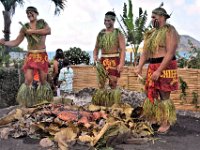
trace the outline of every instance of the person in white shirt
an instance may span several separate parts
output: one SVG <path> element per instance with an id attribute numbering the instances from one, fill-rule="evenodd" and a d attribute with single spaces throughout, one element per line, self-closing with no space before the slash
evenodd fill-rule
<path id="1" fill-rule="evenodd" d="M 63 67 L 60 71 L 58 79 L 59 84 L 60 94 L 62 95 L 67 92 L 71 92 L 73 89 L 73 79 L 74 75 L 73 70 L 70 66 L 69 63 L 69 61 L 66 57 L 63 61 Z"/>

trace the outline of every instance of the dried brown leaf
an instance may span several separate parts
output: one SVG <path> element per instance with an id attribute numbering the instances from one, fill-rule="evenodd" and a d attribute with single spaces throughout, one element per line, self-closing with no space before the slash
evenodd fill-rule
<path id="1" fill-rule="evenodd" d="M 83 136 L 79 136 L 79 140 L 82 142 L 89 142 L 92 146 L 94 139 L 95 138 L 88 135 L 81 135 Z"/>
<path id="2" fill-rule="evenodd" d="M 58 144 L 59 148 L 62 150 L 68 150 L 68 145 L 67 143 L 72 141 L 73 139 L 74 141 L 77 136 L 76 130 L 75 132 L 72 128 L 68 127 L 66 128 L 62 128 L 59 133 L 58 131 L 55 135 L 54 139 Z"/>
<path id="3" fill-rule="evenodd" d="M 14 110 L 6 116 L 0 119 L 0 126 L 8 124 L 16 120 L 18 120 L 22 118 L 23 114 L 22 110 L 21 109 L 18 109 Z"/>
<path id="4" fill-rule="evenodd" d="M 88 106 L 88 110 L 91 111 L 98 111 L 102 108 L 100 106 L 94 105 L 92 104 Z"/>

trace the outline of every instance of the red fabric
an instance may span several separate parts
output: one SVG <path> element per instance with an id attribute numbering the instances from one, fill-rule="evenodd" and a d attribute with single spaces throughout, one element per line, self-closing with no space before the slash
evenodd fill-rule
<path id="1" fill-rule="evenodd" d="M 43 72 L 48 73 L 48 56 L 46 52 L 42 52 L 44 53 L 28 53 L 25 60 L 23 68 L 24 72 L 28 71 L 27 70 L 27 69 L 40 70 L 45 71 Z"/>
<path id="2" fill-rule="evenodd" d="M 108 75 L 117 76 L 115 77 L 120 77 L 120 73 L 118 72 L 117 67 L 118 66 L 120 62 L 120 58 L 118 57 L 101 57 L 101 62 L 106 70 L 107 70 L 108 74 Z"/>
<path id="3" fill-rule="evenodd" d="M 177 64 L 176 60 L 172 60 L 165 70 L 163 70 L 161 75 L 157 81 L 153 81 L 152 82 L 151 77 L 154 71 L 158 70 L 157 69 L 160 65 L 160 63 L 153 64 L 149 64 L 147 72 L 147 77 L 146 81 L 145 88 L 147 92 L 147 96 L 151 102 L 154 102 L 154 99 L 158 99 L 158 91 L 164 91 L 168 92 L 173 91 L 178 89 L 178 85 L 177 68 Z"/>
<path id="4" fill-rule="evenodd" d="M 35 81 L 39 81 L 39 72 L 36 70 L 34 70 L 34 79 Z"/>

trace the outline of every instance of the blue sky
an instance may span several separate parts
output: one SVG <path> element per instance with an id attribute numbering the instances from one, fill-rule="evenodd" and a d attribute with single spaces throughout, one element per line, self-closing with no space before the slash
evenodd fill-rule
<path id="1" fill-rule="evenodd" d="M 17 6 L 16 13 L 12 18 L 11 33 L 11 40 L 16 38 L 18 34 L 21 27 L 18 22 L 22 21 L 23 23 L 28 22 L 25 11 L 28 6 L 33 6 L 37 7 L 40 14 L 37 18 L 42 18 L 47 21 L 52 30 L 52 34 L 48 36 L 46 44 L 47 48 L 47 51 L 54 51 L 58 48 L 63 48 L 61 49 L 66 50 L 72 47 L 78 47 L 85 51 L 93 50 L 98 32 L 104 27 L 103 21 L 104 19 L 104 15 L 106 12 L 114 9 L 118 17 L 123 13 L 123 4 L 128 2 L 128 0 L 67 0 L 66 6 L 64 12 L 63 10 L 59 16 L 54 16 L 54 4 L 49 0 L 25 0 L 25 4 L 24 7 Z M 143 10 L 147 10 L 149 20 L 150 18 L 152 9 L 153 9 L 159 6 L 161 2 L 164 2 L 164 7 L 170 15 L 172 12 L 171 18 L 167 21 L 175 26 L 180 35 L 187 34 L 198 40 L 200 40 L 200 18 L 199 20 L 200 12 L 200 0 L 132 0 L 133 4 L 133 11 L 135 16 L 137 16 L 139 6 L 143 8 Z M 25 39 L 19 46 L 26 49 L 27 43 Z M 3 30 L 3 15 L 0 15 L 1 22 L 0 23 L 0 29 Z M 0 11 L 2 12 L 4 6 L 0 5 Z M 119 27 L 118 23 L 116 22 L 114 27 Z M 3 34 L 0 34 L 0 38 L 3 38 Z"/>

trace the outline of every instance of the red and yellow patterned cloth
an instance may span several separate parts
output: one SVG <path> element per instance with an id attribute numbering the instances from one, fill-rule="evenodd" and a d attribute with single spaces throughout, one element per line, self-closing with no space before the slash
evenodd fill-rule
<path id="1" fill-rule="evenodd" d="M 120 58 L 118 57 L 101 57 L 101 62 L 105 69 L 108 73 L 108 75 L 119 77 L 120 77 L 120 73 L 118 72 L 117 67 L 118 66 L 120 62 Z"/>
<path id="2" fill-rule="evenodd" d="M 28 68 L 29 69 L 33 69 L 34 71 L 37 70 L 41 70 L 45 72 L 46 73 L 48 73 L 48 56 L 46 52 L 37 52 L 39 53 L 32 52 L 28 52 L 28 53 L 25 60 L 23 68 L 24 72 L 26 72 Z"/>
<path id="3" fill-rule="evenodd" d="M 157 81 L 152 81 L 151 77 L 153 73 L 154 72 L 155 72 L 160 65 L 162 63 L 150 63 L 148 67 L 147 73 L 147 77 L 146 81 L 145 88 L 147 92 L 147 96 L 152 103 L 154 102 L 154 99 L 158 99 L 158 94 L 159 96 L 158 90 L 169 92 L 169 91 L 173 91 L 178 89 L 178 85 L 177 68 L 177 64 L 176 60 L 172 60 L 169 64 L 165 70 L 163 70 L 161 75 Z"/>

